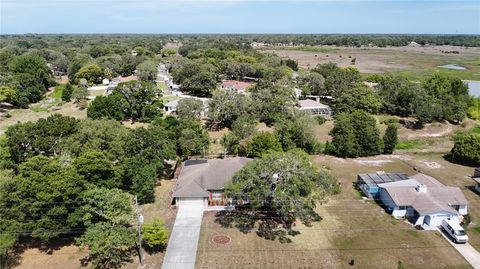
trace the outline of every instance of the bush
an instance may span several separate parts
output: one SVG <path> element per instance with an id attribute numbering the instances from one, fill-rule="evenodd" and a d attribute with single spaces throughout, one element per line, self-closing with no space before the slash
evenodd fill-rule
<path id="1" fill-rule="evenodd" d="M 282 151 L 282 146 L 277 138 L 274 134 L 266 132 L 259 132 L 254 136 L 250 142 L 247 147 L 247 155 L 250 157 L 260 157 L 267 152 L 272 151 Z"/>
<path id="2" fill-rule="evenodd" d="M 318 125 L 322 125 L 323 124 L 327 121 L 326 120 L 324 117 L 320 116 L 316 116 L 315 119 L 317 121 Z"/>
<path id="3" fill-rule="evenodd" d="M 164 221 L 160 218 L 156 218 L 151 222 L 147 223 L 142 227 L 143 239 L 144 242 L 148 247 L 153 248 L 158 248 L 163 246 L 167 243 L 168 237 L 168 233 L 164 226 Z"/>
<path id="4" fill-rule="evenodd" d="M 455 144 L 451 151 L 451 156 L 453 161 L 471 165 L 476 165 L 480 164 L 480 135 L 474 133 L 470 133 L 466 134 L 461 133 L 454 137 Z"/>

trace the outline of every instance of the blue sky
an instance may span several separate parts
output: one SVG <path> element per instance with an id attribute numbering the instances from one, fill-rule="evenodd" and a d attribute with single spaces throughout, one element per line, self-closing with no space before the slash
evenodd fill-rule
<path id="1" fill-rule="evenodd" d="M 25 33 L 421 33 L 444 34 L 480 34 L 480 0 L 439 0 L 433 1 L 419 0 L 237 0 L 63 0 L 0 0 L 0 34 Z"/>

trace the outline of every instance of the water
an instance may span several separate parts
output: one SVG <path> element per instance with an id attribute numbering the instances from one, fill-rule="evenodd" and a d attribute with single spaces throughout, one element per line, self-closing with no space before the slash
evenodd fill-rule
<path id="1" fill-rule="evenodd" d="M 467 68 L 456 64 L 445 64 L 447 65 L 440 66 L 438 67 L 445 68 L 455 70 L 467 70 Z"/>
<path id="2" fill-rule="evenodd" d="M 469 94 L 476 97 L 480 97 L 480 81 L 468 81 L 467 83 L 469 90 Z"/>

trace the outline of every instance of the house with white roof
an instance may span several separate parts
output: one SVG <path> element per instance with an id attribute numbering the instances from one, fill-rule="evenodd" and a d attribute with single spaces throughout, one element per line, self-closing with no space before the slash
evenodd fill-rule
<path id="1" fill-rule="evenodd" d="M 329 120 L 332 116 L 332 109 L 327 105 L 320 103 L 320 102 L 309 99 L 304 99 L 306 100 L 299 100 L 298 103 L 298 109 L 306 111 L 315 116 L 321 116 Z"/>

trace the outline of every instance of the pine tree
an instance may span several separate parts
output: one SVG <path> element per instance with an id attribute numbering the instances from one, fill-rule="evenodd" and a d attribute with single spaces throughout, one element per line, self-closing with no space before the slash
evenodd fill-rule
<path id="1" fill-rule="evenodd" d="M 384 144 L 384 153 L 387 154 L 392 154 L 398 141 L 398 136 L 397 132 L 398 128 L 395 124 L 389 124 L 387 128 L 383 138 Z"/>

